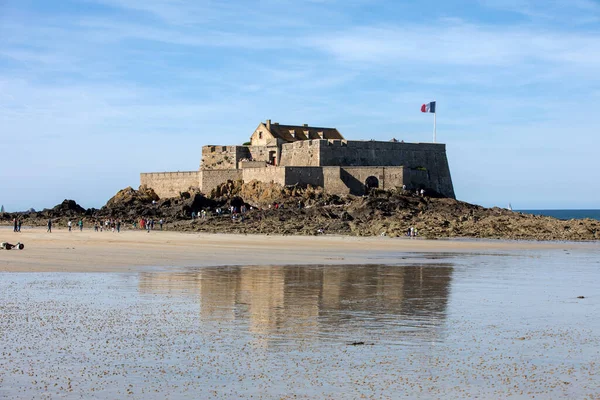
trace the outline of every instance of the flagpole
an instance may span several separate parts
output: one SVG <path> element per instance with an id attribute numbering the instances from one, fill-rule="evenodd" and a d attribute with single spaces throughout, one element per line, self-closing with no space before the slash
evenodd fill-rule
<path id="1" fill-rule="evenodd" d="M 436 143 L 436 123 L 437 107 L 436 110 L 434 113 L 434 121 L 433 138 L 433 142 Z"/>

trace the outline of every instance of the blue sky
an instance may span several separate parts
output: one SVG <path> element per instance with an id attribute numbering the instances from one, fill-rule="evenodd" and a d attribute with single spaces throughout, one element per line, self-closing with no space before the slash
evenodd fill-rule
<path id="1" fill-rule="evenodd" d="M 164 0 L 0 0 L 0 202 L 9 210 L 50 207 L 69 197 L 86 207 L 99 207 L 120 188 L 139 185 L 139 172 L 193 170 L 199 167 L 202 144 L 238 144 L 246 141 L 258 123 L 268 118 L 282 123 L 337 127 L 348 139 L 431 141 L 432 117 L 419 111 L 421 103 L 438 100 L 438 141 L 446 143 L 456 195 L 463 200 L 488 206 L 512 204 L 514 208 L 600 208 L 598 175 L 600 80 L 600 1 L 593 0 L 459 0 L 431 1 L 325 0 L 203 1 Z"/>

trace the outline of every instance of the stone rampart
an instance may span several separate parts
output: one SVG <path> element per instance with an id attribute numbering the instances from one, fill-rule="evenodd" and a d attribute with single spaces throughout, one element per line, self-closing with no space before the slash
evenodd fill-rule
<path id="1" fill-rule="evenodd" d="M 140 173 L 140 184 L 152 188 L 160 198 L 165 198 L 178 196 L 180 192 L 187 191 L 190 187 L 199 188 L 200 186 L 199 171 L 184 171 L 180 172 L 170 172 L 148 173 Z"/>
<path id="2" fill-rule="evenodd" d="M 282 166 L 321 166 L 320 155 L 320 148 L 321 142 L 328 142 L 325 140 L 304 140 L 291 143 L 283 144 L 282 146 L 280 164 Z"/>
<path id="3" fill-rule="evenodd" d="M 260 161 L 269 162 L 271 159 L 272 152 L 277 153 L 277 147 L 255 146 L 247 146 L 247 150 L 249 155 L 247 158 L 253 161 Z"/>
<path id="4" fill-rule="evenodd" d="M 323 168 L 319 167 L 281 167 L 285 169 L 285 185 L 296 185 L 305 186 L 309 185 L 313 186 L 324 187 L 324 181 Z"/>
<path id="5" fill-rule="evenodd" d="M 267 162 L 265 161 L 240 161 L 238 165 L 238 168 L 242 169 L 247 168 L 264 168 L 268 166 Z"/>
<path id="6" fill-rule="evenodd" d="M 243 169 L 243 178 L 244 182 L 249 182 L 253 180 L 257 180 L 263 182 L 271 182 L 282 185 L 286 185 L 285 174 L 285 168 L 281 167 L 270 166 L 263 168 L 251 168 Z"/>
<path id="7" fill-rule="evenodd" d="M 445 154 L 445 144 L 423 143 L 385 142 L 379 141 L 348 141 L 334 140 L 326 141 L 324 140 L 314 144 L 319 147 L 321 166 L 394 166 L 425 167 L 425 164 L 430 164 L 436 161 L 436 155 Z"/>
<path id="8" fill-rule="evenodd" d="M 374 185 L 383 189 L 390 189 L 404 185 L 411 189 L 422 188 L 434 190 L 448 197 L 455 197 L 444 144 L 367 141 L 326 140 L 314 139 L 281 144 L 281 154 L 277 147 L 257 146 L 203 146 L 200 172 L 141 174 L 141 183 L 151 187 L 162 197 L 175 195 L 191 186 L 199 186 L 204 193 L 208 194 L 218 185 L 230 180 L 274 182 L 283 185 L 307 185 L 320 186 L 333 193 L 346 193 L 361 194 Z M 264 165 L 279 160 L 279 166 Z"/>
<path id="9" fill-rule="evenodd" d="M 345 194 L 350 193 L 350 189 L 341 178 L 341 167 L 335 166 L 329 167 L 322 167 L 323 173 L 323 187 L 326 191 L 330 193 L 341 194 Z"/>
<path id="10" fill-rule="evenodd" d="M 223 146 L 210 145 L 206 146 L 203 146 L 202 151 L 201 169 L 207 169 L 211 170 L 216 169 L 221 170 L 232 169 L 236 169 L 240 160 L 245 159 L 250 159 L 250 153 L 247 146 Z"/>
<path id="11" fill-rule="evenodd" d="M 209 195 L 211 191 L 221 184 L 226 182 L 229 180 L 235 181 L 243 179 L 242 172 L 243 170 L 238 169 L 234 169 L 224 170 L 217 169 L 213 170 L 203 170 L 199 171 L 200 181 L 200 188 L 203 194 Z"/>
<path id="12" fill-rule="evenodd" d="M 404 181 L 407 186 L 421 186 L 432 189 L 449 197 L 455 197 L 446 154 L 446 148 L 444 144 L 430 143 L 415 143 L 368 141 L 322 140 L 306 140 L 282 145 L 281 166 L 299 167 L 304 166 L 341 167 L 346 170 L 346 175 L 340 170 L 341 178 L 353 175 L 349 172 L 348 167 L 407 167 L 408 175 L 394 178 L 396 182 Z M 337 174 L 336 170 L 331 170 L 326 173 L 325 182 L 331 181 L 331 176 Z M 357 183 L 352 191 L 359 187 Z"/>

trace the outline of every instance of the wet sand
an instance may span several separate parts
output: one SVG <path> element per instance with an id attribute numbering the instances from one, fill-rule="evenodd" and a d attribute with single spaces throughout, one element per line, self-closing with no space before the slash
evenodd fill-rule
<path id="1" fill-rule="evenodd" d="M 0 273 L 0 398 L 21 399 L 39 398 L 226 399 L 357 399 L 437 398 L 600 399 L 600 303 L 597 290 L 600 273 L 597 253 L 586 251 L 543 250 L 502 256 L 467 253 L 439 254 L 429 265 L 415 265 L 419 258 L 398 266 L 378 265 L 246 266 L 185 268 L 180 271 L 103 273 Z"/>
<path id="2" fill-rule="evenodd" d="M 120 233 L 96 232 L 89 230 L 69 232 L 65 229 L 56 229 L 50 234 L 41 228 L 23 229 L 22 233 L 15 233 L 4 227 L 0 229 L 0 241 L 21 242 L 27 247 L 22 251 L 0 251 L 0 271 L 9 272 L 122 272 L 161 268 L 220 265 L 369 264 L 377 263 L 394 264 L 421 254 L 460 253 L 508 253 L 516 251 L 571 249 L 600 249 L 599 243 L 526 242 L 506 241 L 424 240 L 420 239 L 375 237 L 293 236 L 243 235 L 186 233 L 162 231 L 147 232 L 126 230 Z"/>

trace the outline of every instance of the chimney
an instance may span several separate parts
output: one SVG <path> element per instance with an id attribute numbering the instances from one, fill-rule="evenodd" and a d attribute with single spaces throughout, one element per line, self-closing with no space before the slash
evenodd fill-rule
<path id="1" fill-rule="evenodd" d="M 308 124 L 303 124 L 303 127 L 308 127 Z"/>
<path id="2" fill-rule="evenodd" d="M 324 139 L 324 132 L 320 131 L 319 133 L 318 131 L 318 135 L 320 139 Z"/>
<path id="3" fill-rule="evenodd" d="M 266 120 L 266 124 L 267 130 L 271 131 L 270 130 L 271 126 L 271 120 L 269 119 Z"/>

